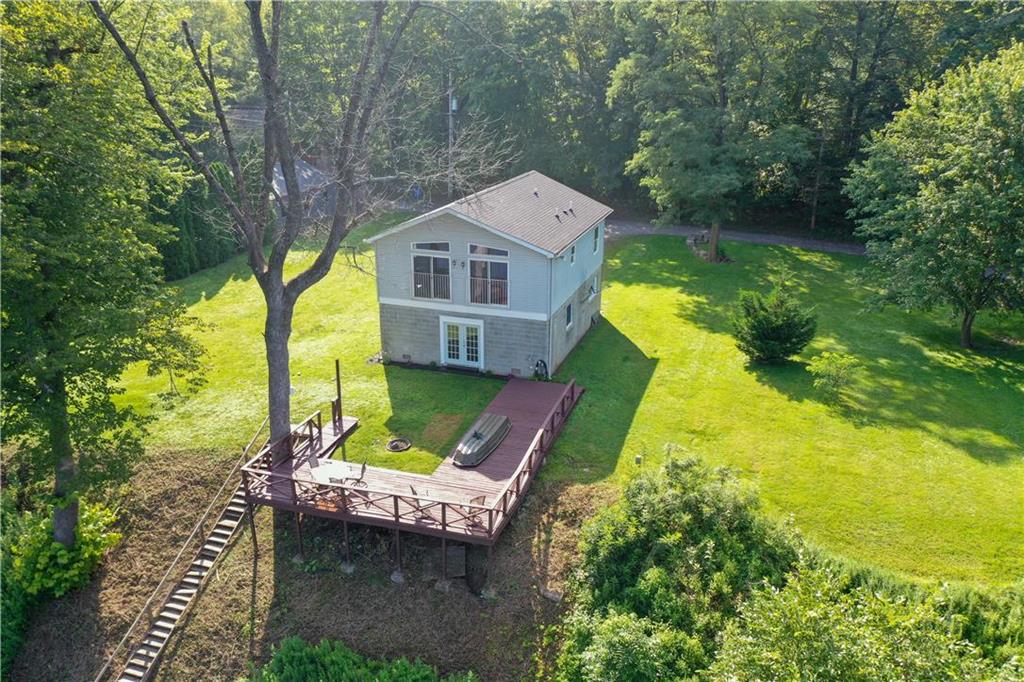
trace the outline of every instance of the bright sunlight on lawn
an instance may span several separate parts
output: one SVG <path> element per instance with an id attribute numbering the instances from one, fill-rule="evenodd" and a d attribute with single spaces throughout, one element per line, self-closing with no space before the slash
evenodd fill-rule
<path id="1" fill-rule="evenodd" d="M 917 577 L 1008 583 L 1024 571 L 1024 350 L 997 337 L 1024 338 L 1021 322 L 979 320 L 980 354 L 965 353 L 956 346 L 956 326 L 939 315 L 863 311 L 866 290 L 853 279 L 863 260 L 784 248 L 728 243 L 731 265 L 707 265 L 690 256 L 679 238 L 662 236 L 630 240 L 609 248 L 603 304 L 606 319 L 590 332 L 559 373 L 560 380 L 575 376 L 588 390 L 542 475 L 581 482 L 622 481 L 637 469 L 633 456 L 643 454 L 642 468 L 657 466 L 667 443 L 737 469 L 758 487 L 768 506 L 781 516 L 790 515 L 809 538 L 839 553 Z M 293 422 L 326 405 L 333 394 L 333 358 L 341 357 L 346 411 L 361 418 L 361 426 L 347 446 L 350 459 L 428 473 L 502 385 L 499 380 L 368 364 L 379 345 L 373 276 L 347 265 L 341 256 L 332 273 L 299 301 L 291 347 L 295 389 Z M 184 280 L 181 289 L 194 314 L 213 326 L 200 335 L 208 351 L 207 386 L 169 410 L 151 404 L 152 395 L 166 388 L 167 379 L 133 371 L 126 378 L 125 400 L 156 416 L 150 440 L 155 449 L 238 448 L 263 419 L 265 400 L 261 294 L 242 257 Z M 760 287 L 779 262 L 794 271 L 803 300 L 817 303 L 819 337 L 798 361 L 777 367 L 749 367 L 730 338 L 727 311 L 740 288 Z M 844 407 L 830 407 L 819 401 L 802 361 L 826 348 L 856 354 L 866 366 Z M 391 435 L 408 436 L 417 447 L 394 456 L 382 448 Z M 381 221 L 354 234 L 351 244 L 386 225 Z M 372 257 L 364 249 L 355 262 L 372 273 Z M 294 266 L 314 254 L 297 251 Z"/>

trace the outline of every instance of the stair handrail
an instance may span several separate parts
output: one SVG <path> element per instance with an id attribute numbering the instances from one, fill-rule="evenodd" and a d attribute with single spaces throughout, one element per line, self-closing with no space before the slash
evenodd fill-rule
<path id="1" fill-rule="evenodd" d="M 168 578 L 193 540 L 200 529 L 205 527 L 206 520 L 217 501 L 229 482 L 244 463 L 251 448 L 269 421 L 269 414 L 254 434 L 218 490 L 211 500 L 206 510 L 182 545 L 176 556 L 129 628 L 116 646 L 108 656 L 103 666 L 95 677 L 93 682 L 100 682 L 108 671 L 114 658 L 119 652 L 144 616 L 148 613 L 154 599 L 166 583 Z"/>

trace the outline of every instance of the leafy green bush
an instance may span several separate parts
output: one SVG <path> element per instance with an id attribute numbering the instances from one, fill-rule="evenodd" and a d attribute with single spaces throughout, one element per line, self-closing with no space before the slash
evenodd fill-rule
<path id="1" fill-rule="evenodd" d="M 670 460 L 660 473 L 640 476 L 628 486 L 621 501 L 595 517 L 583 530 L 581 566 L 573 584 L 576 614 L 567 623 L 565 643 L 559 664 L 563 679 L 575 679 L 576 672 L 593 669 L 589 661 L 609 659 L 596 647 L 607 647 L 599 636 L 603 620 L 613 614 L 634 613 L 648 627 L 665 626 L 676 632 L 672 639 L 658 629 L 658 642 L 669 641 L 683 659 L 675 661 L 680 675 L 691 674 L 710 663 L 716 646 L 716 637 L 735 613 L 744 595 L 765 581 L 779 585 L 796 558 L 796 540 L 788 531 L 762 519 L 755 496 L 743 490 L 733 475 L 724 469 L 712 469 L 695 459 Z"/>
<path id="2" fill-rule="evenodd" d="M 595 516 L 582 530 L 581 565 L 571 584 L 572 610 L 561 627 L 562 641 L 555 677 L 560 681 L 676 679 L 848 679 L 853 680 L 1024 679 L 1024 585 L 988 590 L 946 585 L 936 587 L 910 582 L 900 576 L 827 553 L 763 518 L 754 495 L 743 490 L 731 474 L 691 460 L 670 460 L 661 471 L 640 476 L 629 485 L 621 501 Z"/>
<path id="3" fill-rule="evenodd" d="M 630 613 L 620 613 L 613 610 L 606 616 L 574 614 L 571 628 L 575 635 L 567 645 L 576 649 L 563 652 L 558 679 L 594 682 L 615 681 L 619 682 L 682 678 L 702 665 L 706 655 L 699 641 L 676 629 Z"/>
<path id="4" fill-rule="evenodd" d="M 239 252 L 238 244 L 225 226 L 217 223 L 226 223 L 226 218 L 218 201 L 210 195 L 205 182 L 196 182 L 180 194 L 169 206 L 161 207 L 159 197 L 154 200 L 154 209 L 158 214 L 158 219 L 168 222 L 175 228 L 172 238 L 162 242 L 158 245 L 166 281 L 181 279 L 193 273 L 222 263 Z M 222 181 L 228 178 L 227 168 L 221 163 L 215 161 L 210 167 Z"/>
<path id="5" fill-rule="evenodd" d="M 1015 656 L 1024 662 L 1024 580 L 1013 586 L 981 588 L 973 585 L 945 584 L 936 587 L 910 581 L 892 572 L 829 553 L 819 548 L 809 548 L 808 557 L 813 566 L 822 568 L 839 577 L 852 588 L 862 588 L 890 599 L 917 603 L 930 601 L 942 617 L 959 623 L 963 637 L 980 650 L 984 656 L 1001 665 Z"/>
<path id="6" fill-rule="evenodd" d="M 325 640 L 316 645 L 312 645 L 297 637 L 291 637 L 282 641 L 270 662 L 250 676 L 250 682 L 305 682 L 311 680 L 319 682 L 440 682 L 475 682 L 477 678 L 471 673 L 441 678 L 435 668 L 419 661 L 411 662 L 403 658 L 393 661 L 380 661 L 364 657 L 352 651 L 340 642 Z"/>
<path id="7" fill-rule="evenodd" d="M 752 360 L 758 362 L 770 362 L 782 360 L 797 354 L 813 339 L 816 331 L 816 318 L 812 311 L 801 308 L 786 288 L 777 283 L 767 295 L 752 291 L 741 291 L 739 300 L 732 316 L 732 323 L 738 348 Z"/>
<path id="8" fill-rule="evenodd" d="M 23 530 L 23 518 L 16 508 L 14 502 L 14 495 L 8 486 L 0 496 L 0 677 L 6 677 L 10 665 L 21 646 L 30 611 L 35 599 L 13 577 L 13 558 L 10 547 L 21 537 Z"/>
<path id="9" fill-rule="evenodd" d="M 58 597 L 75 588 L 85 584 L 101 560 L 105 552 L 120 541 L 121 535 L 111 529 L 116 519 L 114 513 L 103 505 L 82 503 L 80 509 L 79 529 L 75 545 L 70 550 L 54 540 L 52 518 L 49 514 L 26 516 L 23 532 L 10 548 L 12 577 L 29 595 L 48 595 Z"/>
<path id="10" fill-rule="evenodd" d="M 857 370 L 861 368 L 860 362 L 854 356 L 843 353 L 826 351 L 812 358 L 807 367 L 807 371 L 812 374 L 814 387 L 824 393 L 828 400 L 838 400 L 842 393 L 848 386 L 852 380 Z"/>
<path id="11" fill-rule="evenodd" d="M 957 622 L 942 617 L 930 601 L 913 604 L 884 598 L 865 588 L 851 588 L 828 571 L 803 565 L 794 573 L 783 590 L 770 586 L 756 592 L 743 607 L 741 616 L 726 628 L 717 660 L 710 670 L 711 679 L 732 680 L 798 679 L 885 680 L 992 680 L 995 667 L 981 657 L 977 649 L 963 640 Z"/>

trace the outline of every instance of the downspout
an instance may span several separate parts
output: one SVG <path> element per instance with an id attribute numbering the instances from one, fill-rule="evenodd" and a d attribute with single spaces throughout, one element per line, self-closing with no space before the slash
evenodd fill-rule
<path id="1" fill-rule="evenodd" d="M 548 344 L 546 366 L 549 379 L 553 371 L 553 362 L 554 329 L 552 325 L 552 318 L 553 312 L 552 308 L 554 291 L 553 290 L 553 271 L 557 256 L 553 254 L 549 259 L 549 284 L 548 301 L 547 324 Z"/>

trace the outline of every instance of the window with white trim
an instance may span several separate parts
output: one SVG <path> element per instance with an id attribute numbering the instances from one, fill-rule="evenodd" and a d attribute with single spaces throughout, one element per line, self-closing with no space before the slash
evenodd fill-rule
<path id="1" fill-rule="evenodd" d="M 593 229 L 592 240 L 593 238 L 593 253 L 598 253 L 599 249 L 599 233 L 600 229 L 597 225 Z"/>
<path id="2" fill-rule="evenodd" d="M 586 299 L 589 302 L 596 296 L 599 289 L 599 285 L 598 276 L 595 274 L 591 280 L 590 286 L 588 292 Z"/>
<path id="3" fill-rule="evenodd" d="M 571 302 L 566 306 L 566 329 L 571 328 L 573 323 L 573 306 Z"/>
<path id="4" fill-rule="evenodd" d="M 508 306 L 508 262 L 499 260 L 482 260 L 470 259 L 470 302 L 479 304 Z"/>
<path id="5" fill-rule="evenodd" d="M 416 242 L 412 243 L 412 250 L 425 251 L 431 251 L 450 252 L 450 246 L 448 242 Z"/>
<path id="6" fill-rule="evenodd" d="M 414 254 L 413 259 L 413 296 L 416 298 L 450 300 L 451 296 L 450 279 L 450 261 L 448 257 L 444 257 Z"/>
<path id="7" fill-rule="evenodd" d="M 509 257 L 509 251 L 507 250 L 470 243 L 468 247 L 470 255 L 480 255 L 502 257 Z"/>
<path id="8" fill-rule="evenodd" d="M 574 245 L 570 248 L 569 257 L 570 265 L 573 265 L 575 263 L 576 255 L 576 246 Z"/>

